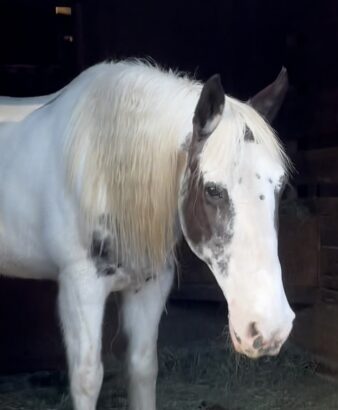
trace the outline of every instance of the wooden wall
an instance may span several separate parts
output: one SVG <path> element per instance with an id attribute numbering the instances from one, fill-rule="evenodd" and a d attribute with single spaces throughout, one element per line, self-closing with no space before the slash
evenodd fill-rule
<path id="1" fill-rule="evenodd" d="M 296 178 L 300 194 L 313 209 L 318 221 L 319 249 L 319 280 L 317 297 L 313 306 L 300 313 L 298 319 L 298 325 L 293 336 L 299 344 L 313 353 L 322 365 L 322 371 L 334 372 L 335 378 L 338 373 L 338 114 L 338 87 L 324 90 L 319 94 L 317 110 L 312 120 L 313 127 L 311 133 L 306 139 L 299 141 L 299 148 L 295 160 L 299 173 Z"/>

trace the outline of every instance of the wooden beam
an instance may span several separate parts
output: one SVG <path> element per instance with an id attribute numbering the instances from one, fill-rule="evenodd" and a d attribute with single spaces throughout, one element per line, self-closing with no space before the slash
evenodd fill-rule
<path id="1" fill-rule="evenodd" d="M 300 151 L 298 152 L 294 161 L 297 172 L 296 178 L 295 179 L 298 184 L 310 182 L 321 183 L 338 184 L 338 147 L 332 147 L 323 149 L 304 151 Z"/>

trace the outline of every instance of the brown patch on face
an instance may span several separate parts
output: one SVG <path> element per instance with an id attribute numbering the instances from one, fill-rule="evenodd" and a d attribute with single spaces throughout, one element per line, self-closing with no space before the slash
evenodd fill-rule
<path id="1" fill-rule="evenodd" d="M 193 133 L 188 153 L 187 164 L 182 188 L 180 194 L 182 199 L 180 212 L 181 220 L 187 241 L 195 252 L 202 257 L 202 245 L 208 243 L 208 248 L 212 251 L 213 259 L 218 262 L 222 259 L 227 239 L 229 236 L 229 229 L 228 218 L 232 210 L 232 206 L 229 199 L 227 191 L 222 187 L 216 185 L 205 187 L 204 181 L 199 171 L 199 162 L 200 154 L 206 141 L 216 128 L 222 117 L 225 99 L 223 90 L 218 76 L 215 76 L 208 80 L 203 88 L 195 110 L 193 121 Z"/>
<path id="2" fill-rule="evenodd" d="M 210 240 L 212 236 L 213 230 L 211 224 L 216 218 L 216 210 L 206 206 L 204 195 L 204 190 L 202 178 L 199 178 L 197 169 L 189 173 L 191 174 L 188 182 L 187 180 L 187 189 L 183 205 L 183 211 L 186 233 L 190 241 L 195 245 L 197 245 Z"/>
<path id="3" fill-rule="evenodd" d="M 184 219 L 185 231 L 188 241 L 197 248 L 202 245 L 208 242 L 212 244 L 215 255 L 217 258 L 231 236 L 229 220 L 233 218 L 233 208 L 227 192 L 224 188 L 222 197 L 214 199 L 208 196 L 204 182 L 199 170 L 199 161 L 200 148 L 197 141 L 191 147 L 188 159 L 188 166 L 185 177 L 185 189 L 183 193 L 184 198 L 182 206 L 182 214 Z"/>

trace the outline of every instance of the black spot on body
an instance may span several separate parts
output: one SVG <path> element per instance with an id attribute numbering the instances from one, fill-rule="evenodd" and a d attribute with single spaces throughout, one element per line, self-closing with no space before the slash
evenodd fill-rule
<path id="1" fill-rule="evenodd" d="M 109 258 L 110 251 L 111 246 L 111 242 L 109 237 L 102 237 L 99 232 L 94 232 L 93 235 L 91 249 L 91 256 L 94 258 L 98 258 L 105 259 Z"/>
<path id="2" fill-rule="evenodd" d="M 257 179 L 261 179 L 261 176 L 257 173 L 255 174 Z"/>
<path id="3" fill-rule="evenodd" d="M 114 250 L 112 238 L 108 235 L 104 235 L 101 231 L 94 231 L 92 239 L 91 248 L 91 257 L 93 260 L 97 269 L 97 275 L 102 276 L 113 275 L 116 271 L 119 266 L 117 259 L 116 261 L 117 256 Z"/>
<path id="4" fill-rule="evenodd" d="M 265 198 L 265 196 L 261 194 L 259 197 L 260 200 L 264 200 Z"/>

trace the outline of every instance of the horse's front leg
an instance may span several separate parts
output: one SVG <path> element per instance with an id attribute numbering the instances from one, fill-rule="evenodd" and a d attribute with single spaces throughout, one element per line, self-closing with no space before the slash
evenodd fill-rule
<path id="1" fill-rule="evenodd" d="M 106 297 L 110 290 L 109 278 L 98 275 L 95 265 L 89 260 L 68 267 L 60 273 L 59 284 L 59 293 L 58 297 L 59 309 L 66 347 L 68 362 L 71 393 L 75 410 L 95 410 L 103 376 L 103 368 L 101 360 L 101 331 Z"/>
<path id="2" fill-rule="evenodd" d="M 124 329 L 128 337 L 128 353 L 127 358 L 128 362 L 129 384 L 129 406 L 131 410 L 156 410 L 156 382 L 158 369 L 157 358 L 157 342 L 159 321 L 173 281 L 174 271 L 172 267 L 160 273 L 157 278 L 152 279 L 146 282 L 137 292 L 133 291 L 124 291 L 123 308 Z"/>

